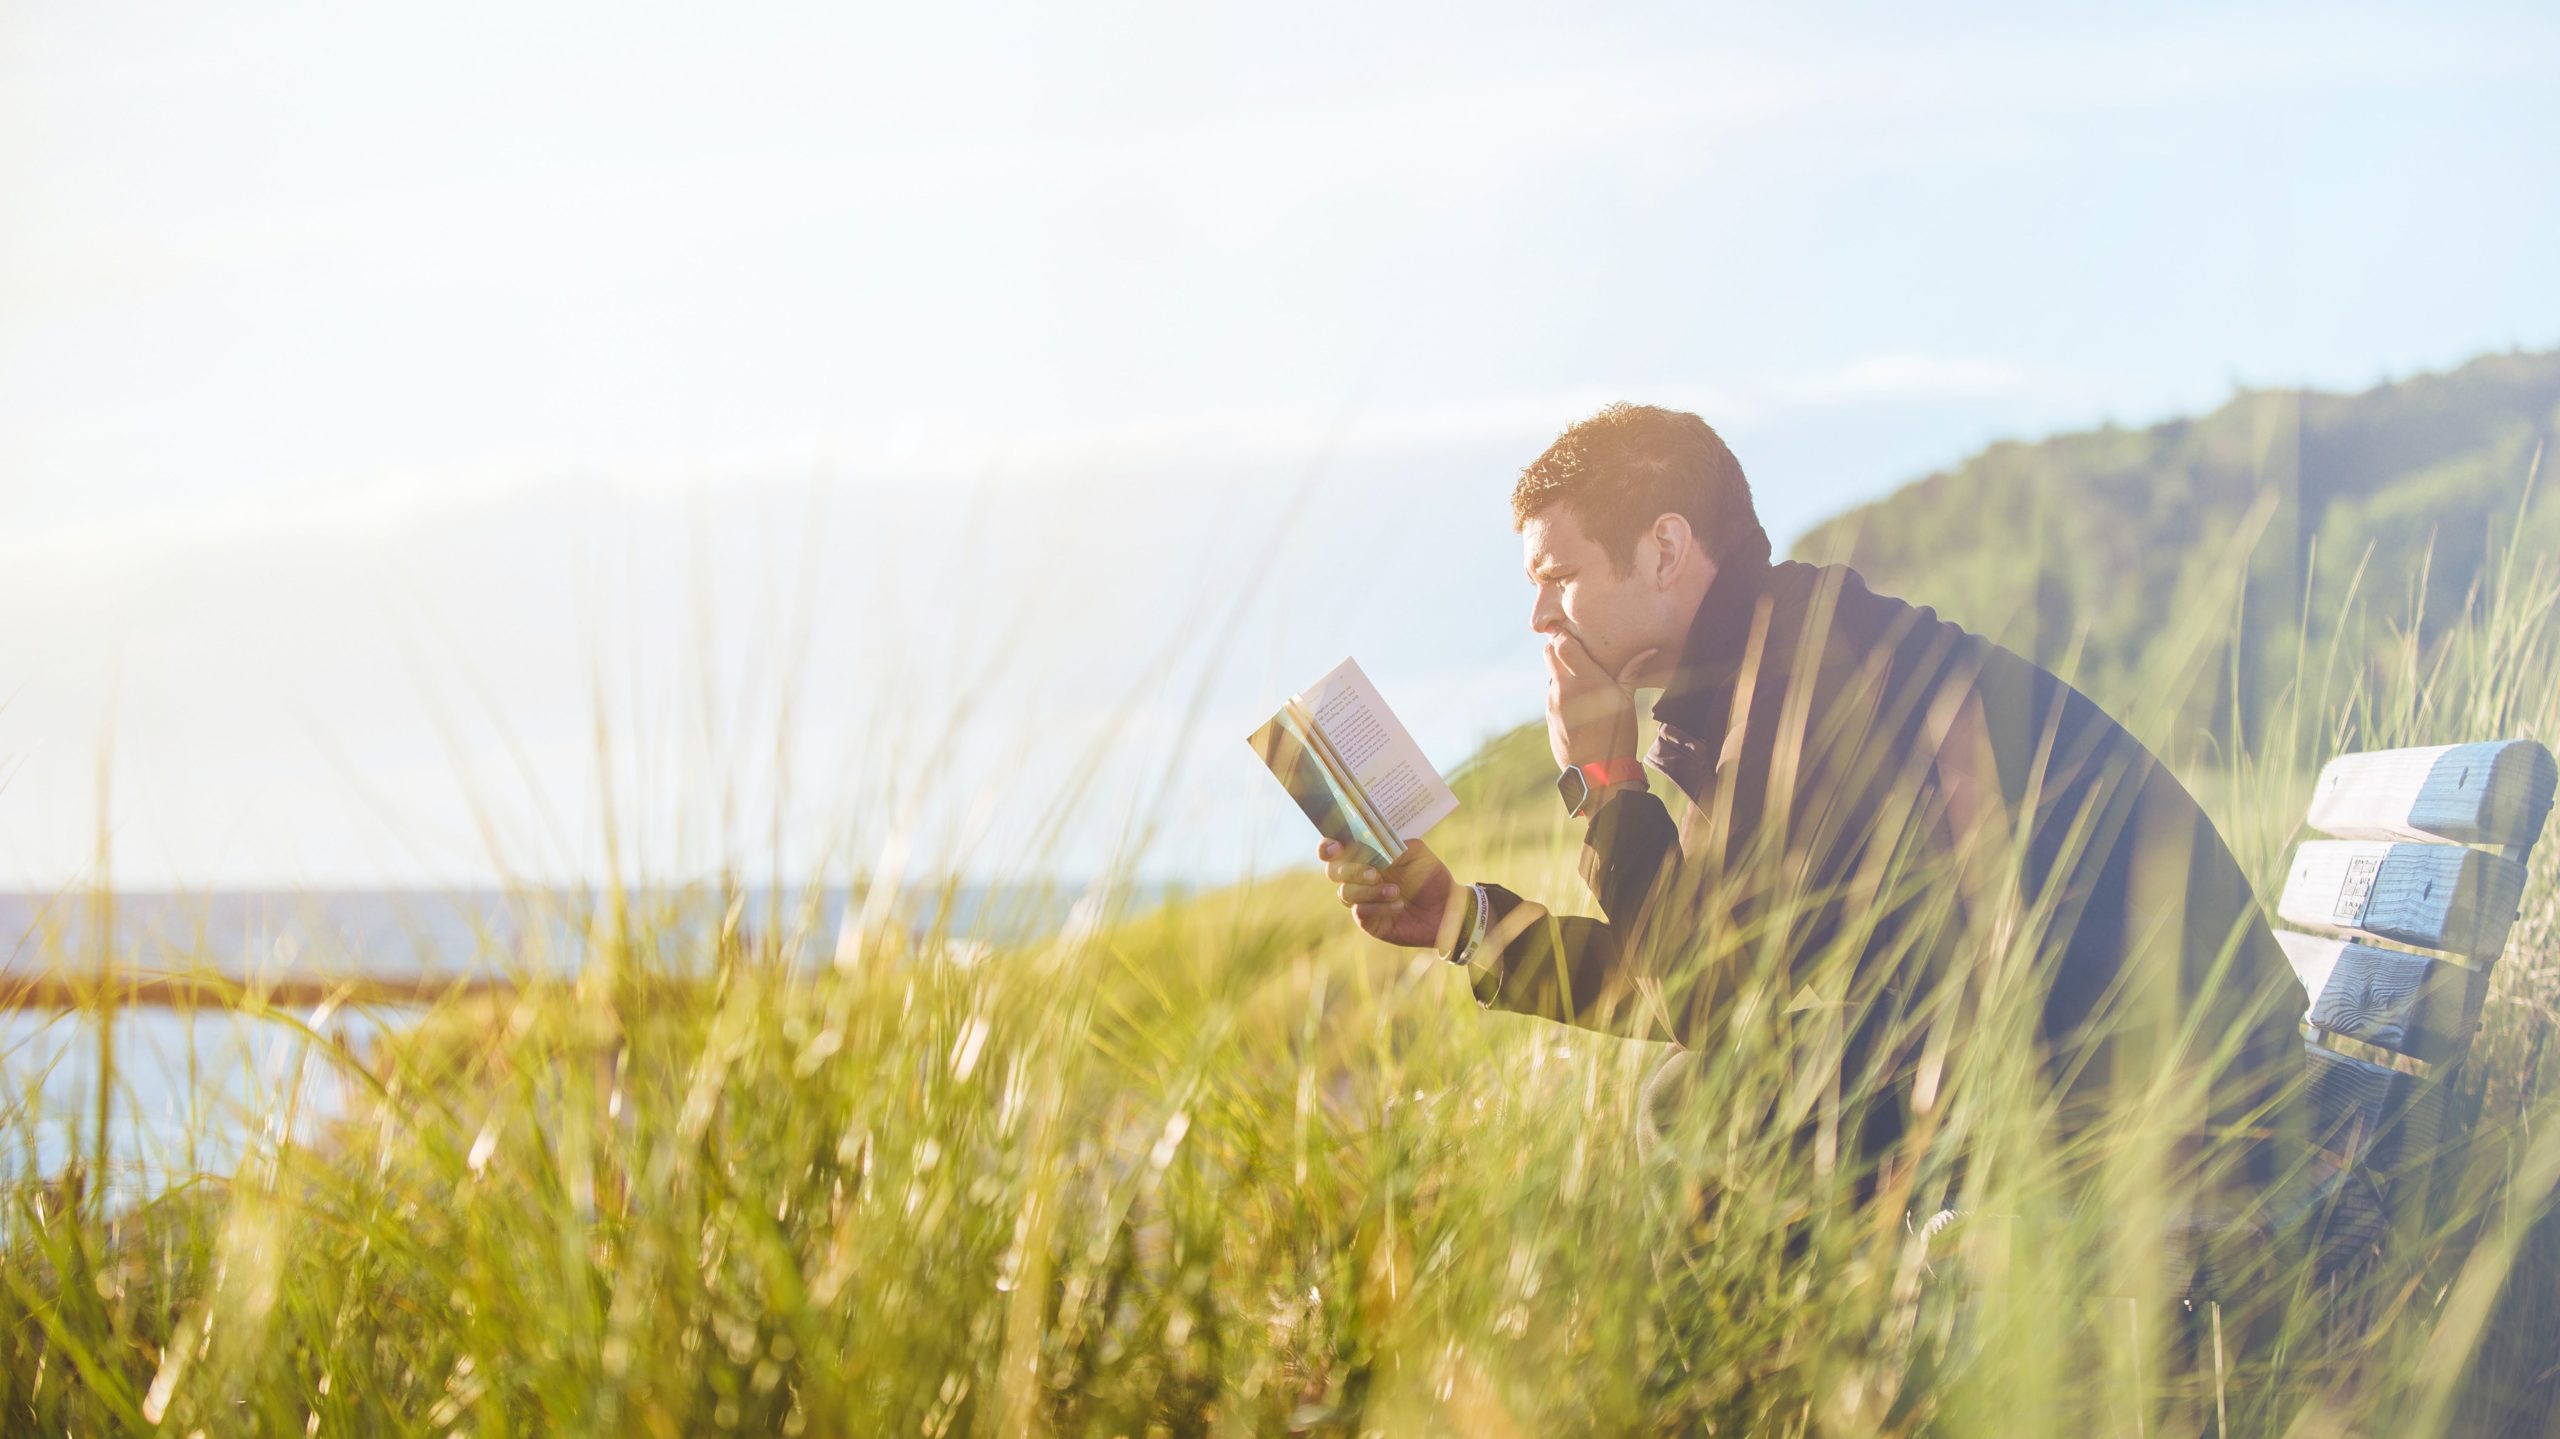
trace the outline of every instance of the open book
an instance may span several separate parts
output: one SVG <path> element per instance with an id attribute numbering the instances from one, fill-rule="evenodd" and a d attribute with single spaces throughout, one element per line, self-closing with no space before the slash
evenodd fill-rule
<path id="1" fill-rule="evenodd" d="M 1354 661 L 1347 659 L 1303 693 L 1288 700 L 1278 714 L 1249 737 L 1249 742 L 1321 834 L 1367 852 L 1381 865 L 1392 862 L 1407 844 L 1459 807 L 1454 794 Z"/>

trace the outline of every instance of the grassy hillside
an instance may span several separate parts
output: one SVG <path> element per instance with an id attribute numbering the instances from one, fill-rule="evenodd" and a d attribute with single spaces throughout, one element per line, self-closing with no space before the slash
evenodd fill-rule
<path id="1" fill-rule="evenodd" d="M 2206 628 L 2222 635 L 2227 648 L 2163 740 L 2256 738 L 2304 639 L 2316 653 L 2343 627 L 2353 659 L 2369 662 L 2408 623 L 2431 641 L 2459 624 L 2470 589 L 2513 542 L 2536 554 L 2560 542 L 2560 512 L 2543 484 L 2526 500 L 2536 450 L 2560 431 L 2560 351 L 2485 356 L 2446 374 L 2420 376 L 2353 395 L 2283 390 L 2244 391 L 2212 414 L 2134 429 L 2112 427 L 2033 442 L 2005 442 L 1816 528 L 1794 548 L 1798 558 L 1846 559 L 1882 591 L 1907 596 L 2050 666 L 2066 667 L 2091 694 L 2115 702 L 2143 692 L 2177 661 L 2163 654 L 2158 637 Z"/>

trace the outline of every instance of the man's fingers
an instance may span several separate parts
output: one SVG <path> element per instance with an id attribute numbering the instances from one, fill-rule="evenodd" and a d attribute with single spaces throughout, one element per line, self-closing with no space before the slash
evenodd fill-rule
<path id="1" fill-rule="evenodd" d="M 1407 842 L 1406 848 L 1391 867 L 1389 872 L 1391 876 L 1401 877 L 1419 871 L 1425 871 L 1440 862 L 1423 841 L 1416 839 Z"/>
<path id="2" fill-rule="evenodd" d="M 1384 929 L 1390 928 L 1403 913 L 1405 906 L 1401 901 L 1354 904 L 1352 908 L 1353 915 L 1361 927 L 1374 935 Z"/>
<path id="3" fill-rule="evenodd" d="M 1321 841 L 1317 850 L 1317 858 L 1321 861 L 1330 861 L 1343 847 L 1341 842 L 1327 837 Z"/>
<path id="4" fill-rule="evenodd" d="M 1548 646 L 1564 672 L 1578 679 L 1588 677 L 1599 669 L 1588 649 L 1577 637 L 1569 633 L 1558 633 Z"/>
<path id="5" fill-rule="evenodd" d="M 1354 855 L 1346 855 L 1330 862 L 1326 867 L 1327 878 L 1337 883 L 1352 882 L 1377 882 L 1382 878 L 1381 871 L 1362 857 Z"/>
<path id="6" fill-rule="evenodd" d="M 1401 887 L 1392 883 L 1366 884 L 1349 883 L 1338 886 L 1339 901 L 1347 907 L 1400 900 L 1402 894 Z"/>

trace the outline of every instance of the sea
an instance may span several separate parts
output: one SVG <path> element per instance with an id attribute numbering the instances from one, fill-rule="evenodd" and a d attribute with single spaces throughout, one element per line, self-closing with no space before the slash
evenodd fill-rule
<path id="1" fill-rule="evenodd" d="M 109 1164 L 89 1165 L 117 1195 L 140 1198 L 196 1174 L 230 1174 L 253 1140 L 308 1137 L 344 1106 L 345 1094 L 315 1043 L 343 1043 L 359 1051 L 383 1030 L 413 1021 L 422 1010 L 394 1004 L 332 1009 L 291 1025 L 217 1009 L 121 1008 L 103 1034 L 99 1015 L 28 1008 L 13 1001 L 0 1015 L 0 1181 L 44 1178 L 96 1150 L 103 1059 Z M 608 896 L 591 888 L 289 891 L 117 892 L 105 906 L 85 891 L 0 893 L 0 997 L 18 980 L 49 975 L 212 973 L 253 983 L 289 976 L 360 976 L 428 979 L 575 973 Z M 671 968 L 707 963 L 721 928 L 780 936 L 787 963 L 815 967 L 831 960 L 848 916 L 866 919 L 867 890 L 739 888 L 708 884 L 626 891 L 621 900 L 656 936 L 653 961 Z M 906 889 L 890 909 L 912 933 L 971 947 L 1025 943 L 1108 914 L 1162 903 L 1170 888 L 1048 881 Z"/>

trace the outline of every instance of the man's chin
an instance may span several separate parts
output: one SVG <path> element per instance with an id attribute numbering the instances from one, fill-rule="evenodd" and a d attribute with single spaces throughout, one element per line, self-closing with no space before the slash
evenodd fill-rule
<path id="1" fill-rule="evenodd" d="M 1602 668 L 1616 676 L 1623 676 L 1629 689 L 1641 689 L 1654 683 L 1654 672 L 1658 667 L 1654 661 L 1647 661 L 1634 673 L 1626 673 L 1626 661 L 1634 655 L 1592 655 Z M 1644 653 L 1644 650 L 1633 650 L 1633 653 Z"/>

